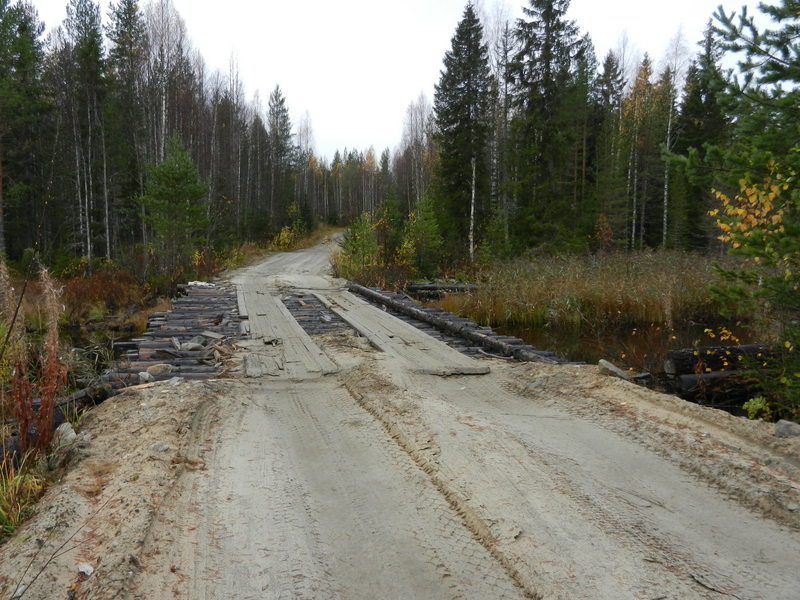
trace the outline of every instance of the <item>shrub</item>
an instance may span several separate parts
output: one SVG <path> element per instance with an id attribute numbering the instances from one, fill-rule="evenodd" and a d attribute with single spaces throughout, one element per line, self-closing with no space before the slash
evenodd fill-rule
<path id="1" fill-rule="evenodd" d="M 420 274 L 427 277 L 433 277 L 439 272 L 441 260 L 441 252 L 443 241 L 436 218 L 433 202 L 429 196 L 425 196 L 418 203 L 415 210 L 410 215 L 405 225 L 401 248 L 403 259 L 410 258 L 411 266 Z"/>
<path id="2" fill-rule="evenodd" d="M 748 174 L 740 182 L 740 192 L 733 198 L 719 192 L 715 193 L 721 207 L 710 212 L 717 217 L 717 225 L 721 232 L 719 239 L 728 245 L 730 253 L 744 258 L 733 268 L 718 268 L 726 283 L 712 287 L 715 297 L 730 310 L 754 312 L 764 328 L 773 332 L 778 360 L 755 367 L 750 374 L 758 380 L 764 390 L 768 407 L 774 416 L 800 417 L 800 324 L 798 317 L 800 310 L 800 192 L 795 171 L 787 166 L 783 174 L 778 164 L 772 163 L 763 179 L 754 182 Z"/>
<path id="3" fill-rule="evenodd" d="M 370 213 L 362 213 L 345 232 L 340 242 L 340 251 L 334 255 L 333 262 L 334 270 L 337 276 L 347 279 L 359 280 L 373 283 L 372 279 L 379 269 L 379 259 L 381 250 L 376 237 L 372 219 Z"/>
<path id="4" fill-rule="evenodd" d="M 132 306 L 142 305 L 149 289 L 130 273 L 117 267 L 112 263 L 105 263 L 91 272 L 77 271 L 68 271 L 62 276 L 63 288 L 62 297 L 64 305 L 65 318 L 70 322 L 102 319 L 107 314 Z"/>

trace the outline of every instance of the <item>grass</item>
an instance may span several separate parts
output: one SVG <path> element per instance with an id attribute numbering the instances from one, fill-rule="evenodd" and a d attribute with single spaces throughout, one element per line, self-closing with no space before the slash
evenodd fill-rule
<path id="1" fill-rule="evenodd" d="M 13 460 L 3 456 L 0 466 L 0 540 L 13 534 L 17 529 L 34 511 L 34 505 L 45 489 L 45 479 L 28 466 L 28 458 L 22 460 L 19 465 L 15 465 Z"/>
<path id="2" fill-rule="evenodd" d="M 662 323 L 670 327 L 676 322 L 719 315 L 721 306 L 709 296 L 709 286 L 719 281 L 711 259 L 700 255 L 678 251 L 654 251 L 634 253 L 617 253 L 600 256 L 532 257 L 494 265 L 479 272 L 477 276 L 478 290 L 470 294 L 446 296 L 441 307 L 487 324 L 536 326 L 546 324 L 577 328 L 583 325 Z"/>

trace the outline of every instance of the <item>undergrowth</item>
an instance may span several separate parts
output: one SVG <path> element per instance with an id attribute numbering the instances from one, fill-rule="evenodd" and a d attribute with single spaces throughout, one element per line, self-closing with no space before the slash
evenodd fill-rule
<path id="1" fill-rule="evenodd" d="M 59 322 L 62 311 L 61 289 L 46 269 L 41 270 L 39 276 L 39 309 L 43 322 L 43 330 L 36 344 L 27 336 L 23 303 L 21 301 L 22 290 L 16 291 L 5 263 L 0 261 L 0 331 L 4 334 L 0 344 L 0 416 L 4 422 L 0 432 L 0 444 L 3 450 L 0 460 L 0 536 L 10 535 L 31 512 L 33 504 L 44 488 L 44 481 L 29 465 L 44 456 L 52 436 L 54 407 L 57 396 L 63 390 L 67 377 L 67 367 L 62 357 L 59 342 Z M 6 454 L 6 443 L 12 440 L 5 422 L 12 416 L 16 427 L 16 455 Z M 34 397 L 40 400 L 37 407 L 34 402 Z"/>
<path id="2" fill-rule="evenodd" d="M 99 267 L 91 270 L 82 268 L 80 261 L 62 273 L 60 278 L 63 288 L 64 320 L 69 323 L 83 323 L 103 320 L 116 312 L 142 306 L 150 289 L 130 273 L 111 263 L 106 263 Z"/>
<path id="3" fill-rule="evenodd" d="M 425 197 L 417 203 L 415 210 L 405 220 L 397 207 L 390 203 L 382 205 L 375 213 L 361 213 L 345 232 L 339 244 L 341 249 L 331 259 L 335 275 L 369 286 L 400 288 L 409 280 L 419 277 L 434 277 L 441 271 L 443 241 L 436 222 L 434 206 L 430 197 Z"/>

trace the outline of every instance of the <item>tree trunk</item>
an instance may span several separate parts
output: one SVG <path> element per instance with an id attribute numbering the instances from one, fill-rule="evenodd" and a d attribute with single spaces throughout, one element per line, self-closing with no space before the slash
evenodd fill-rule
<path id="1" fill-rule="evenodd" d="M 103 190 L 104 212 L 104 219 L 106 246 L 106 259 L 111 262 L 111 236 L 110 217 L 109 196 L 107 172 L 107 157 L 104 128 L 101 121 L 101 128 L 100 133 L 101 137 L 103 172 Z"/>
<path id="2" fill-rule="evenodd" d="M 471 163 L 472 169 L 471 192 L 470 214 L 469 235 L 469 248 L 470 262 L 474 262 L 474 238 L 475 216 L 476 190 L 476 159 L 473 155 Z"/>
<path id="3" fill-rule="evenodd" d="M 94 191 L 93 168 L 94 157 L 93 154 L 93 123 L 91 106 L 87 104 L 88 135 L 87 150 L 87 154 L 85 162 L 86 168 L 86 176 L 84 180 L 86 191 L 86 199 L 87 207 L 86 211 L 87 217 L 87 256 L 90 260 L 94 254 L 93 242 L 91 226 L 94 209 Z"/>
<path id="4" fill-rule="evenodd" d="M 77 129 L 77 116 L 73 108 L 72 114 L 73 142 L 75 157 L 75 187 L 78 209 L 79 231 L 82 245 L 85 239 L 86 222 L 84 208 L 84 201 L 81 192 L 81 163 L 80 142 Z"/>
<path id="5" fill-rule="evenodd" d="M 638 204 L 637 196 L 638 194 L 638 153 L 634 144 L 633 152 L 632 175 L 632 209 L 631 213 L 632 217 L 630 247 L 631 251 L 635 249 L 636 241 L 637 218 Z"/>
<path id="6" fill-rule="evenodd" d="M 2 143 L 0 140 L 0 259 L 4 259 L 6 255 L 5 232 L 4 205 L 4 192 L 3 183 L 4 183 L 3 176 L 2 147 Z"/>
<path id="7" fill-rule="evenodd" d="M 669 196 L 669 161 L 665 161 L 664 174 L 663 205 L 662 243 L 662 247 L 666 248 L 667 242 L 668 220 Z M 666 148 L 669 152 L 671 148 L 671 134 L 673 114 L 672 100 L 670 104 L 666 142 Z"/>

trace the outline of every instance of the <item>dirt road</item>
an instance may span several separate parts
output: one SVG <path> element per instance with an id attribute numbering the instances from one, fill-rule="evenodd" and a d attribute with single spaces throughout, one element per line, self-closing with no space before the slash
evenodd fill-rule
<path id="1" fill-rule="evenodd" d="M 327 273 L 326 247 L 278 256 L 232 275 L 252 337 L 242 344 L 243 379 L 205 383 L 170 382 L 127 393 L 101 407 L 85 426 L 84 445 L 62 483 L 49 491 L 41 513 L 13 542 L 0 549 L 0 597 L 10 597 L 20 583 L 28 585 L 23 598 L 74 597 L 148 599 L 376 598 L 751 599 L 795 599 L 800 592 L 800 441 L 773 437 L 771 425 L 748 422 L 600 375 L 593 366 L 540 365 L 469 359 L 343 290 Z M 309 337 L 286 312 L 281 295 L 298 290 L 309 290 L 360 333 Z M 91 576 L 76 574 L 80 564 L 93 566 Z"/>

